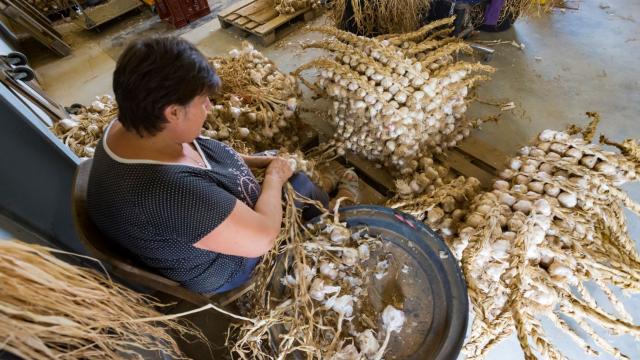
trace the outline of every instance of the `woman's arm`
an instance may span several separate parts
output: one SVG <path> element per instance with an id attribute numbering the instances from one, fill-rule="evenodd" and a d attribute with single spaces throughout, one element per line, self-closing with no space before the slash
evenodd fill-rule
<path id="1" fill-rule="evenodd" d="M 271 156 L 258 156 L 244 155 L 240 155 L 244 161 L 247 166 L 251 168 L 264 168 L 268 166 L 275 157 Z"/>
<path id="2" fill-rule="evenodd" d="M 199 248 L 226 254 L 247 257 L 257 257 L 263 255 L 271 249 L 280 231 L 282 219 L 282 186 L 292 174 L 291 168 L 286 160 L 280 159 L 274 159 L 268 166 L 262 188 L 261 194 L 253 210 L 241 201 L 237 200 L 233 210 L 226 220 L 205 236 L 194 245 Z"/>

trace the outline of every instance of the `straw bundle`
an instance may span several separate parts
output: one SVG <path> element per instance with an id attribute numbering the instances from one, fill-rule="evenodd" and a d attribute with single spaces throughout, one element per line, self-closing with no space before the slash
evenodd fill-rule
<path id="1" fill-rule="evenodd" d="M 348 23 L 355 25 L 355 33 L 367 36 L 386 34 L 404 33 L 416 30 L 420 26 L 424 16 L 427 14 L 432 0 L 379 0 L 373 1 L 351 0 L 336 0 L 333 5 L 331 16 L 335 24 L 339 27 L 345 30 L 344 26 Z"/>
<path id="2" fill-rule="evenodd" d="M 519 17 L 536 16 L 540 16 L 549 12 L 559 1 L 520 0 L 505 0 L 504 4 L 499 14 L 498 24 L 502 23 L 507 18 L 515 19 Z M 484 23 L 484 9 L 481 7 L 472 7 L 471 20 L 476 27 Z"/>
<path id="3" fill-rule="evenodd" d="M 139 294 L 115 283 L 92 270 L 71 265 L 53 256 L 48 248 L 16 241 L 0 241 L 0 351 L 6 351 L 25 359 L 49 359 L 53 358 L 72 359 L 120 359 L 125 357 L 142 359 L 141 350 L 161 352 L 174 358 L 184 358 L 168 331 L 183 335 L 190 334 L 204 339 L 200 333 L 174 320 L 152 319 L 161 315 L 153 308 L 160 305 L 150 298 Z"/>

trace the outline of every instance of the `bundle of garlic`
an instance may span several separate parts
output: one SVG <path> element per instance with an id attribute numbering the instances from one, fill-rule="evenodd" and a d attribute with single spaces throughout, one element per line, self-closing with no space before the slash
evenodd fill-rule
<path id="1" fill-rule="evenodd" d="M 429 186 L 434 188 L 419 195 L 406 198 L 394 198 L 387 203 L 388 207 L 400 210 L 415 217 L 426 224 L 431 228 L 438 231 L 450 246 L 457 235 L 459 230 L 460 226 L 464 224 L 464 220 L 467 214 L 466 210 L 469 206 L 471 202 L 480 191 L 480 181 L 472 177 L 466 178 L 461 176 L 445 184 L 439 182 Z M 421 192 L 408 189 L 409 194 L 419 193 Z M 436 180 L 441 180 L 436 176 L 437 172 L 431 172 Z"/>
<path id="2" fill-rule="evenodd" d="M 275 0 L 275 10 L 280 14 L 286 15 L 295 13 L 297 11 L 302 10 L 308 8 L 312 8 L 314 9 L 321 6 L 322 2 L 319 0 Z"/>
<path id="3" fill-rule="evenodd" d="M 277 353 L 280 358 L 287 358 L 295 353 L 303 353 L 310 358 L 326 359 L 381 359 L 385 353 L 392 333 L 400 333 L 404 322 L 404 313 L 390 305 L 383 309 L 373 309 L 368 300 L 368 286 L 374 277 L 373 271 L 389 268 L 389 259 L 379 261 L 382 266 L 374 266 L 385 253 L 385 249 L 380 239 L 367 235 L 366 229 L 351 232 L 335 213 L 332 220 L 327 212 L 319 223 L 302 225 L 292 201 L 289 201 L 279 244 L 265 259 L 256 271 L 256 290 L 249 297 L 246 315 L 254 319 L 252 323 L 239 325 L 233 329 L 232 352 L 242 358 L 266 359 Z M 278 262 L 284 262 L 284 274 L 278 279 L 272 279 L 274 266 Z M 293 190 L 288 187 L 288 199 L 295 199 Z M 281 285 L 281 290 L 274 286 L 274 281 Z M 371 315 L 377 313 L 377 319 Z"/>
<path id="4" fill-rule="evenodd" d="M 293 173 L 302 173 L 308 176 L 314 183 L 318 183 L 320 176 L 316 168 L 316 164 L 321 161 L 314 159 L 308 158 L 299 150 L 293 152 L 273 151 L 266 152 L 271 156 L 276 156 L 287 160 Z M 258 182 L 262 183 L 267 168 L 253 168 L 252 172 Z"/>
<path id="5" fill-rule="evenodd" d="M 281 148 L 295 149 L 298 139 L 295 133 L 300 124 L 297 114 L 299 91 L 295 77 L 281 73 L 274 64 L 247 42 L 243 42 L 242 50 L 235 49 L 230 51 L 228 57 L 214 57 L 209 60 L 222 81 L 222 90 L 213 97 L 215 104 L 204 125 L 203 135 L 222 141 L 239 140 L 244 142 L 251 148 L 258 151 Z"/>
<path id="6" fill-rule="evenodd" d="M 640 330 L 615 293 L 614 287 L 627 294 L 640 292 L 640 257 L 634 242 L 628 234 L 624 208 L 640 215 L 640 205 L 632 201 L 619 187 L 626 182 L 638 180 L 637 172 L 640 168 L 637 143 L 633 141 L 617 144 L 622 150 L 622 154 L 606 151 L 579 133 L 544 130 L 533 145 L 522 148 L 519 155 L 509 161 L 509 167 L 500 173 L 501 179 L 494 182 L 494 190 L 477 196 L 469 208 L 465 225 L 451 247 L 461 261 L 475 315 L 472 331 L 464 349 L 469 359 L 481 358 L 493 346 L 511 334 L 514 328 L 527 359 L 543 358 L 565 359 L 545 335 L 540 318 L 545 317 L 571 337 L 587 354 L 594 355 L 599 352 L 580 334 L 585 333 L 602 350 L 619 359 L 629 359 L 594 330 L 592 323 L 613 334 L 629 334 L 640 339 Z M 586 284 L 592 285 L 609 299 L 613 314 L 594 301 L 594 288 Z"/>
<path id="7" fill-rule="evenodd" d="M 81 108 L 77 114 L 73 114 L 68 118 L 55 122 L 50 130 L 59 138 L 78 156 L 82 158 L 88 158 L 93 157 L 97 143 L 107 126 L 117 115 L 118 110 L 116 102 L 108 95 L 99 96 L 92 102 L 90 106 Z"/>
<path id="8" fill-rule="evenodd" d="M 308 69 L 319 69 L 319 78 L 314 86 L 302 78 L 305 84 L 333 101 L 332 118 L 337 127 L 333 142 L 338 148 L 340 153 L 350 150 L 403 175 L 409 175 L 426 170 L 433 153 L 438 153 L 462 140 L 476 123 L 462 118 L 467 108 L 465 99 L 471 86 L 486 77 L 472 74 L 478 71 L 492 72 L 492 67 L 460 61 L 455 62 L 452 55 L 470 49 L 465 43 L 453 38 L 438 40 L 442 33 L 437 29 L 448 24 L 448 19 L 427 26 L 414 33 L 393 37 L 383 40 L 360 37 L 328 27 L 319 27 L 311 30 L 334 36 L 330 39 L 303 44 L 303 48 L 322 48 L 332 52 L 336 59 L 320 58 L 300 67 L 293 73 L 297 75 Z M 416 40 L 418 43 L 404 49 L 394 45 L 406 43 Z M 418 54 L 427 54 L 419 59 Z"/>

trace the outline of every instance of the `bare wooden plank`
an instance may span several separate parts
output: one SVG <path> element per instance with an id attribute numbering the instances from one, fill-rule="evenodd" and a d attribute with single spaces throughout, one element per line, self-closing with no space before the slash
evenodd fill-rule
<path id="1" fill-rule="evenodd" d="M 251 20 L 256 22 L 260 24 L 263 24 L 274 18 L 278 16 L 278 13 L 273 7 L 269 7 L 248 16 Z"/>
<path id="2" fill-rule="evenodd" d="M 241 17 L 234 21 L 234 23 L 239 25 L 241 26 L 249 22 L 249 19 L 244 17 Z"/>
<path id="3" fill-rule="evenodd" d="M 232 21 L 240 17 L 240 15 L 236 14 L 232 14 L 230 15 L 229 15 L 225 18 L 224 19 L 228 21 Z"/>
<path id="4" fill-rule="evenodd" d="M 378 168 L 371 162 L 358 155 L 348 152 L 344 158 L 344 164 L 347 166 L 352 166 L 356 169 L 357 173 L 375 189 L 384 195 L 388 194 L 395 189 L 395 184 L 392 176 L 382 168 Z"/>
<path id="5" fill-rule="evenodd" d="M 299 10 L 292 14 L 286 15 L 280 15 L 264 24 L 253 30 L 259 34 L 266 34 L 274 30 L 281 25 L 291 20 L 301 14 L 305 12 L 310 10 L 309 6 L 308 8 L 303 9 Z"/>
<path id="6" fill-rule="evenodd" d="M 492 174 L 473 164 L 469 160 L 469 158 L 456 151 L 449 151 L 443 155 L 438 155 L 437 158 L 442 163 L 447 165 L 462 175 L 469 177 L 475 177 L 480 181 L 483 187 L 487 189 L 491 188 L 494 178 Z"/>
<path id="7" fill-rule="evenodd" d="M 267 47 L 276 42 L 276 36 L 275 31 L 271 32 L 266 34 L 257 34 L 260 38 L 262 46 Z"/>
<path id="8" fill-rule="evenodd" d="M 258 0 L 253 3 L 237 11 L 234 12 L 243 16 L 247 16 L 255 13 L 264 9 L 268 7 L 273 7 L 273 3 L 267 0 Z"/>
<path id="9" fill-rule="evenodd" d="M 231 27 L 232 25 L 231 23 L 223 19 L 222 17 L 218 17 L 219 23 L 220 21 L 221 28 L 223 28 L 223 29 Z"/>
<path id="10" fill-rule="evenodd" d="M 464 140 L 457 145 L 457 149 L 466 154 L 484 163 L 491 168 L 486 170 L 494 172 L 503 168 L 508 157 L 505 153 L 491 145 L 483 141 L 473 137 L 471 137 Z M 479 166 L 483 166 L 476 161 L 470 161 Z"/>
<path id="11" fill-rule="evenodd" d="M 252 21 L 250 21 L 244 25 L 244 27 L 250 30 L 260 25 L 259 23 Z"/>
<path id="12" fill-rule="evenodd" d="M 319 135 L 317 131 L 306 123 L 302 123 L 302 125 L 295 131 L 299 139 L 299 143 L 301 151 L 305 151 L 314 147 L 319 144 Z"/>
<path id="13" fill-rule="evenodd" d="M 256 0 L 242 0 L 222 10 L 218 13 L 219 16 L 223 16 L 223 17 L 232 13 L 235 11 L 240 9 L 254 2 Z"/>
<path id="14" fill-rule="evenodd" d="M 388 198 L 383 195 L 360 178 L 359 184 L 360 196 L 360 204 L 364 204 L 383 205 L 387 202 Z"/>

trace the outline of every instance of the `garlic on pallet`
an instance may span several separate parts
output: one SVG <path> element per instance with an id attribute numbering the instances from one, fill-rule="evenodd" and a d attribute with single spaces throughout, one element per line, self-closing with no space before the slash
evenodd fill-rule
<path id="1" fill-rule="evenodd" d="M 292 14 L 299 10 L 301 10 L 309 7 L 314 9 L 321 6 L 322 2 L 319 0 L 275 0 L 274 4 L 274 8 L 279 14 L 286 15 Z"/>
<path id="2" fill-rule="evenodd" d="M 358 36 L 329 27 L 319 27 L 312 29 L 335 38 L 303 44 L 304 48 L 323 48 L 333 53 L 334 59 L 323 58 L 314 60 L 298 68 L 293 74 L 297 75 L 308 69 L 319 69 L 319 77 L 313 88 L 333 102 L 331 118 L 336 126 L 333 144 L 340 149 L 352 151 L 406 176 L 428 170 L 421 164 L 421 160 L 452 146 L 465 137 L 477 123 L 463 119 L 469 87 L 485 77 L 472 75 L 478 71 L 491 72 L 492 68 L 484 65 L 467 63 L 462 61 L 454 62 L 451 54 L 468 49 L 468 45 L 456 39 L 447 39 L 448 45 L 422 50 L 421 43 L 405 49 L 392 44 L 394 37 L 383 41 Z M 405 182 L 409 192 L 422 192 L 430 183 L 417 180 Z M 419 41 L 429 33 L 415 34 L 414 40 Z M 438 69 L 430 69 L 429 65 L 439 63 Z M 419 53 L 425 55 L 421 60 L 415 56 Z"/>
<path id="3" fill-rule="evenodd" d="M 215 57 L 208 59 L 221 79 L 222 87 L 218 93 L 214 95 L 215 105 L 210 112 L 204 125 L 202 135 L 226 142 L 233 146 L 241 142 L 247 147 L 246 151 L 258 151 L 285 148 L 291 151 L 295 150 L 298 138 L 291 135 L 300 125 L 297 115 L 297 99 L 300 94 L 295 78 L 278 70 L 274 63 L 247 42 L 243 42 L 242 49 L 232 49 L 227 57 Z"/>

